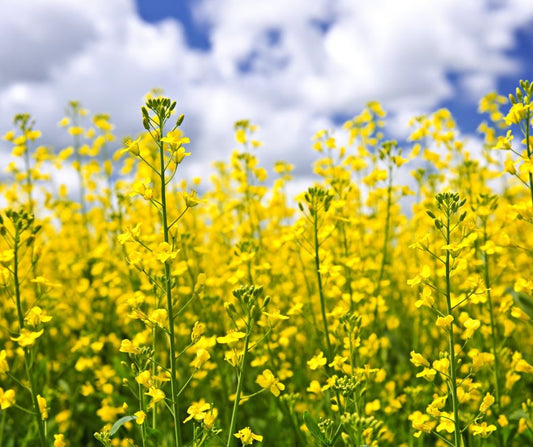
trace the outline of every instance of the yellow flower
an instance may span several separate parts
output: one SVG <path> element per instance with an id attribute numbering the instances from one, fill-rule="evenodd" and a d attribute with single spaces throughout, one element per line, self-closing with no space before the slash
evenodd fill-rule
<path id="1" fill-rule="evenodd" d="M 0 254 L 0 264 L 6 267 L 10 266 L 11 263 L 14 258 L 14 254 L 13 250 L 3 250 Z"/>
<path id="2" fill-rule="evenodd" d="M 33 332 L 25 328 L 23 328 L 20 333 L 19 337 L 11 337 L 12 340 L 18 342 L 19 346 L 23 347 L 28 347 L 34 345 L 37 338 L 38 338 L 43 334 L 44 330 L 42 329 L 37 332 Z"/>
<path id="3" fill-rule="evenodd" d="M 343 367 L 344 363 L 347 359 L 348 358 L 343 356 L 337 355 L 336 354 L 333 360 L 329 365 L 331 367 L 338 371 L 341 371 Z"/>
<path id="4" fill-rule="evenodd" d="M 53 447 L 66 447 L 65 439 L 63 434 L 54 434 L 54 440 Z"/>
<path id="5" fill-rule="evenodd" d="M 462 337 L 466 339 L 471 338 L 474 333 L 480 326 L 480 321 L 469 317 L 464 323 L 465 329 L 466 329 L 463 334 Z"/>
<path id="6" fill-rule="evenodd" d="M 262 374 L 257 377 L 256 381 L 261 387 L 265 389 L 269 389 L 272 394 L 277 397 L 280 395 L 280 391 L 282 391 L 285 389 L 285 385 L 279 382 L 279 378 L 278 380 L 269 369 L 265 369 Z"/>
<path id="7" fill-rule="evenodd" d="M 516 363 L 514 369 L 517 372 L 522 372 L 524 373 L 533 374 L 533 366 L 528 363 L 525 359 L 519 359 Z"/>
<path id="8" fill-rule="evenodd" d="M 73 136 L 78 136 L 83 134 L 84 133 L 84 129 L 82 127 L 78 126 L 70 126 L 68 130 L 69 134 Z"/>
<path id="9" fill-rule="evenodd" d="M 306 390 L 311 393 L 316 394 L 318 395 L 322 393 L 322 388 L 320 384 L 317 380 L 312 380 Z"/>
<path id="10" fill-rule="evenodd" d="M 152 382 L 152 378 L 151 371 L 149 370 L 145 370 L 135 377 L 135 380 L 140 384 L 146 387 L 150 387 Z"/>
<path id="11" fill-rule="evenodd" d="M 442 412 L 440 418 L 439 424 L 436 428 L 437 432 L 443 431 L 443 430 L 449 433 L 453 433 L 455 430 L 455 425 L 452 414 L 447 412 Z"/>
<path id="12" fill-rule="evenodd" d="M 144 423 L 146 416 L 145 412 L 141 410 L 138 411 L 133 414 L 136 416 L 135 422 L 139 425 L 141 425 Z"/>
<path id="13" fill-rule="evenodd" d="M 15 137 L 15 133 L 12 129 L 11 131 L 8 131 L 5 135 L 4 133 L 3 139 L 7 141 L 13 141 Z"/>
<path id="14" fill-rule="evenodd" d="M 134 183 L 132 186 L 133 191 L 130 194 L 130 196 L 141 195 L 146 200 L 151 200 L 153 197 L 153 191 L 151 187 L 151 178 L 145 178 Z"/>
<path id="15" fill-rule="evenodd" d="M 209 430 L 211 430 L 218 415 L 218 411 L 216 408 L 212 407 L 210 411 L 205 414 L 203 421 L 204 426 Z"/>
<path id="16" fill-rule="evenodd" d="M 425 366 L 429 367 L 430 365 L 429 361 L 424 358 L 421 354 L 414 352 L 416 351 L 411 351 L 410 356 L 411 354 L 411 358 L 410 360 L 414 365 L 415 366 Z"/>
<path id="17" fill-rule="evenodd" d="M 480 436 L 484 438 L 488 437 L 492 432 L 496 430 L 496 426 L 492 424 L 488 425 L 487 422 L 483 422 L 480 424 L 472 424 L 470 427 L 474 436 Z"/>
<path id="18" fill-rule="evenodd" d="M 163 308 L 159 308 L 152 311 L 150 315 L 149 320 L 164 329 L 167 325 L 168 319 L 168 314 L 167 310 Z"/>
<path id="19" fill-rule="evenodd" d="M 512 149 L 512 145 L 513 137 L 512 133 L 509 129 L 506 136 L 504 137 L 502 136 L 498 136 L 497 141 L 495 147 L 495 149 L 508 150 Z"/>
<path id="20" fill-rule="evenodd" d="M 410 415 L 409 415 L 408 419 L 411 420 L 413 428 L 419 431 L 414 436 L 419 438 L 423 431 L 425 433 L 430 433 L 436 425 L 436 422 L 432 420 L 427 414 L 424 414 L 419 411 L 416 411 Z"/>
<path id="21" fill-rule="evenodd" d="M 9 365 L 7 361 L 7 355 L 6 350 L 1 350 L 0 353 L 0 374 L 4 374 L 8 372 L 9 372 Z"/>
<path id="22" fill-rule="evenodd" d="M 196 321 L 191 332 L 191 341 L 194 343 L 198 341 L 205 332 L 206 329 L 205 324 L 199 321 Z"/>
<path id="23" fill-rule="evenodd" d="M 151 405 L 165 399 L 166 395 L 165 394 L 162 390 L 155 387 L 150 387 L 148 392 L 144 394 L 151 396 L 152 400 Z"/>
<path id="24" fill-rule="evenodd" d="M 191 362 L 191 366 L 196 369 L 200 369 L 210 358 L 210 354 L 209 353 L 206 349 L 201 348 L 196 352 L 196 356 L 195 359 Z"/>
<path id="25" fill-rule="evenodd" d="M 134 344 L 128 339 L 125 339 L 121 341 L 121 345 L 119 351 L 121 352 L 133 354 L 138 354 L 141 352 L 141 348 L 140 348 Z"/>
<path id="26" fill-rule="evenodd" d="M 24 319 L 27 324 L 34 327 L 39 325 L 39 324 L 48 322 L 52 320 L 52 317 L 48 315 L 38 306 L 33 306 Z"/>
<path id="27" fill-rule="evenodd" d="M 185 423 L 193 419 L 197 421 L 203 421 L 207 413 L 211 408 L 211 404 L 207 403 L 203 399 L 198 402 L 195 402 L 186 410 L 189 415 L 183 422 Z"/>
<path id="28" fill-rule="evenodd" d="M 487 393 L 483 399 L 483 400 L 480 406 L 479 411 L 482 413 L 486 413 L 487 411 L 492 405 L 495 401 L 495 399 L 491 394 Z"/>
<path id="29" fill-rule="evenodd" d="M 245 144 L 246 142 L 246 133 L 244 129 L 238 129 L 235 134 L 235 138 L 238 143 L 241 144 Z"/>
<path id="30" fill-rule="evenodd" d="M 506 416 L 502 414 L 498 417 L 498 424 L 502 427 L 506 427 L 509 423 L 509 422 Z"/>
<path id="31" fill-rule="evenodd" d="M 46 420 L 48 417 L 47 402 L 45 398 L 39 395 L 37 395 L 37 399 L 40 412 L 42 420 Z"/>
<path id="32" fill-rule="evenodd" d="M 242 444 L 245 445 L 250 445 L 255 441 L 257 441 L 262 442 L 263 438 L 263 436 L 259 435 L 253 433 L 249 427 L 245 427 L 235 434 L 233 435 L 236 437 L 241 440 Z"/>
<path id="33" fill-rule="evenodd" d="M 434 369 L 428 368 L 424 368 L 423 370 L 416 375 L 416 377 L 423 378 L 428 381 L 433 381 L 436 375 L 436 371 Z"/>
<path id="34" fill-rule="evenodd" d="M 226 336 L 218 337 L 217 338 L 217 343 L 222 344 L 229 344 L 237 342 L 240 339 L 245 337 L 247 335 L 243 332 L 237 331 L 229 331 Z"/>
<path id="35" fill-rule="evenodd" d="M 527 117 L 528 110 L 530 107 L 530 105 L 524 106 L 524 104 L 518 102 L 513 104 L 509 112 L 505 118 L 505 122 L 507 126 L 514 124 L 518 124 Z"/>
<path id="36" fill-rule="evenodd" d="M 178 129 L 168 132 L 166 136 L 160 140 L 169 144 L 174 151 L 180 146 L 190 143 L 190 139 L 188 137 L 184 137 L 182 131 Z"/>
<path id="37" fill-rule="evenodd" d="M 178 251 L 172 251 L 171 245 L 166 242 L 163 242 L 159 244 L 158 249 L 154 251 L 154 253 L 156 257 L 160 262 L 165 263 L 167 262 L 175 259 L 178 253 Z"/>
<path id="38" fill-rule="evenodd" d="M 439 327 L 444 329 L 448 329 L 450 324 L 453 322 L 454 318 L 452 315 L 447 315 L 444 317 L 437 317 L 436 324 Z"/>
<path id="39" fill-rule="evenodd" d="M 432 365 L 434 369 L 444 375 L 448 375 L 449 373 L 449 360 L 446 358 L 444 358 L 439 360 L 435 360 Z"/>
<path id="40" fill-rule="evenodd" d="M 13 389 L 9 389 L 5 391 L 0 386 L 0 410 L 4 410 L 14 405 L 15 403 L 15 392 Z"/>
<path id="41" fill-rule="evenodd" d="M 324 356 L 322 352 L 320 352 L 320 353 L 316 355 L 307 362 L 307 364 L 311 370 L 315 370 L 322 366 L 323 366 L 327 363 L 327 359 Z"/>

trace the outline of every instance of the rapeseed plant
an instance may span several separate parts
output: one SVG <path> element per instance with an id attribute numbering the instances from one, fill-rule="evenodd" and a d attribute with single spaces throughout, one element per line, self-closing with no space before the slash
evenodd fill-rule
<path id="1" fill-rule="evenodd" d="M 43 139 L 29 115 L 16 115 L 15 128 L 4 136 L 14 147 L 8 170 L 14 181 L 0 186 L 6 205 L 1 214 L 0 285 L 3 299 L 0 309 L 0 445 L 13 445 L 200 446 L 271 445 L 282 446 L 441 445 L 496 446 L 527 445 L 533 443 L 532 356 L 528 346 L 533 315 L 530 226 L 533 221 L 530 172 L 531 84 L 523 81 L 509 99 L 493 93 L 482 99 L 479 108 L 489 119 L 478 128 L 485 142 L 481 154 L 470 154 L 450 112 L 444 109 L 412 119 L 410 140 L 399 145 L 386 138 L 386 113 L 379 103 L 371 102 L 339 131 L 317 131 L 311 143 L 319 157 L 314 166 L 316 182 L 292 200 L 288 198 L 294 167 L 280 160 L 273 165 L 273 178 L 255 155 L 262 145 L 255 137 L 257 126 L 244 119 L 234 125 L 236 148 L 229 160 L 216 162 L 211 179 L 180 179 L 180 165 L 194 154 L 180 128 L 183 117 L 175 113 L 175 103 L 152 92 L 142 110 L 143 133 L 116 143 L 110 117 L 99 113 L 91 117 L 78 102 L 71 102 L 60 124 L 71 134 L 71 146 L 58 151 L 40 144 Z M 70 191 L 50 174 L 61 167 L 74 170 L 79 183 Z M 414 191 L 399 182 L 412 169 Z M 412 210 L 407 211 L 402 198 L 411 195 Z"/>

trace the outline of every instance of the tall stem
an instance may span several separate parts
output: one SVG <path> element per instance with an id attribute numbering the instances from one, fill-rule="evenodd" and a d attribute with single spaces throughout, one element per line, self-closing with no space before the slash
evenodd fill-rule
<path id="1" fill-rule="evenodd" d="M 322 278 L 320 270 L 319 242 L 318 237 L 318 212 L 315 206 L 315 210 L 313 212 L 313 220 L 314 246 L 315 270 L 316 270 L 319 295 L 323 324 L 327 348 L 328 363 L 333 360 L 333 353 L 328 326 L 326 314 L 325 299 L 323 289 Z"/>
<path id="2" fill-rule="evenodd" d="M 495 320 L 494 315 L 492 298 L 488 256 L 486 252 L 483 252 L 484 281 L 487 292 L 487 298 L 489 309 L 491 332 L 492 351 L 494 358 L 494 379 L 496 399 L 496 404 L 500 410 L 500 397 L 499 374 L 499 362 L 497 352 L 497 337 Z M 484 221 L 484 243 L 486 244 L 487 240 L 486 221 Z"/>
<path id="3" fill-rule="evenodd" d="M 237 386 L 230 424 L 230 427 L 227 440 L 226 447 L 231 447 L 234 443 L 235 437 L 233 436 L 236 430 L 237 418 L 239 404 L 240 398 L 242 391 L 242 383 L 245 376 L 246 369 L 247 355 L 251 330 L 248 327 L 247 333 L 245 338 L 243 356 L 239 372 Z"/>
<path id="4" fill-rule="evenodd" d="M 526 149 L 528 157 L 528 159 L 531 159 L 532 152 L 531 148 L 530 135 L 530 127 L 531 113 L 529 107 L 528 109 L 526 119 Z M 528 175 L 529 177 L 529 184 L 530 194 L 532 206 L 533 206 L 533 176 L 531 172 L 530 171 Z"/>
<path id="5" fill-rule="evenodd" d="M 181 447 L 182 443 L 181 438 L 181 428 L 179 416 L 179 402 L 177 397 L 178 389 L 176 365 L 176 354 L 173 305 L 171 286 L 171 280 L 170 265 L 167 260 L 164 265 L 165 285 L 165 293 L 167 301 L 167 306 L 169 330 L 169 350 L 171 377 L 171 400 L 173 409 L 174 431 L 174 446 Z M 164 143 L 159 139 L 160 170 L 161 196 L 161 202 L 162 220 L 164 241 L 169 244 L 169 234 L 167 214 L 166 189 L 165 164 L 164 153 Z M 160 116 L 159 119 L 159 132 L 160 138 L 164 135 L 163 130 L 165 117 Z"/>
<path id="6" fill-rule="evenodd" d="M 36 421 L 38 428 L 40 443 L 42 447 L 47 446 L 44 426 L 41 415 L 39 404 L 37 397 L 35 379 L 32 372 L 30 358 L 31 353 L 30 348 L 24 348 L 24 357 L 25 369 L 28 381 L 30 385 L 30 392 L 34 408 Z M 14 245 L 13 249 L 14 253 L 14 267 L 13 271 L 15 292 L 15 296 L 18 322 L 20 331 L 24 328 L 24 316 L 22 308 L 20 288 L 21 286 L 19 276 L 19 260 L 18 253 L 20 238 L 19 229 L 15 229 Z"/>
<path id="7" fill-rule="evenodd" d="M 450 322 L 448 330 L 449 340 L 450 372 L 450 387 L 452 394 L 452 403 L 453 409 L 455 430 L 454 431 L 454 443 L 455 447 L 461 447 L 461 433 L 459 417 L 457 388 L 456 367 L 454 333 L 453 329 L 454 323 Z M 446 250 L 446 257 L 445 265 L 446 273 L 446 292 L 447 314 L 452 315 L 451 292 L 451 283 L 450 276 L 451 272 L 450 263 L 450 250 Z M 450 245 L 450 209 L 448 208 L 446 216 L 446 244 Z"/>
<path id="8" fill-rule="evenodd" d="M 26 183 L 28 202 L 28 210 L 30 213 L 34 213 L 33 206 L 33 199 L 32 195 L 33 183 L 31 168 L 31 161 L 29 151 L 29 146 L 26 141 L 26 149 L 24 153 L 24 157 L 25 161 L 27 178 L 26 176 Z"/>

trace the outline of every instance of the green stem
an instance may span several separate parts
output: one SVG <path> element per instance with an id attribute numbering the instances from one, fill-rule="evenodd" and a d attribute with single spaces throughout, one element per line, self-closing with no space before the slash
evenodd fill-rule
<path id="1" fill-rule="evenodd" d="M 485 287 L 487 291 L 487 298 L 489 309 L 491 332 L 492 351 L 494 358 L 494 378 L 496 399 L 496 403 L 499 409 L 501 409 L 499 379 L 499 362 L 497 352 L 497 331 L 495 322 L 491 292 L 491 287 L 488 256 L 486 252 L 483 252 L 483 257 L 484 277 Z M 484 221 L 484 243 L 486 244 L 487 240 L 486 225 L 486 221 Z"/>
<path id="2" fill-rule="evenodd" d="M 33 214 L 33 202 L 32 193 L 33 185 L 31 171 L 31 163 L 29 151 L 29 146 L 26 142 L 26 149 L 24 153 L 24 157 L 25 161 L 27 176 L 26 180 L 26 184 L 28 200 L 28 211 Z"/>
<path id="3" fill-rule="evenodd" d="M 0 445 L 4 445 L 3 440 L 3 436 L 5 428 L 7 413 L 8 412 L 4 411 L 2 413 L 0 425 Z"/>
<path id="4" fill-rule="evenodd" d="M 36 386 L 33 374 L 32 373 L 29 355 L 30 357 L 30 352 L 29 348 L 24 348 L 24 360 L 26 373 L 30 386 L 30 392 L 34 408 L 39 434 L 40 443 L 42 447 L 46 447 L 46 437 L 36 392 Z M 18 251 L 20 239 L 18 227 L 15 231 L 14 244 L 14 268 L 13 273 L 14 277 L 15 295 L 18 321 L 20 332 L 24 327 L 24 317 L 22 309 L 21 297 L 20 290 L 21 284 L 20 284 L 18 264 L 19 264 Z"/>
<path id="5" fill-rule="evenodd" d="M 157 330 L 155 326 L 154 327 L 152 331 L 152 338 L 153 340 L 152 344 L 153 352 L 152 371 L 152 376 L 155 376 L 157 372 L 156 362 L 155 355 L 157 351 L 156 349 L 157 343 Z M 152 416 L 152 429 L 156 430 L 157 424 L 157 403 L 153 403 Z"/>
<path id="6" fill-rule="evenodd" d="M 139 410 L 144 411 L 145 407 L 144 400 L 144 396 L 141 383 L 138 385 L 139 403 Z M 146 422 L 144 422 L 141 426 L 141 434 L 142 446 L 145 447 L 146 429 Z M 153 413 L 157 412 L 156 411 L 154 405 Z"/>
<path id="7" fill-rule="evenodd" d="M 456 367 L 456 363 L 454 345 L 455 345 L 453 328 L 454 324 L 452 320 L 448 329 L 449 341 L 450 369 L 450 387 L 452 394 L 452 403 L 453 409 L 455 430 L 454 431 L 454 439 L 455 447 L 461 447 L 461 433 L 459 417 L 457 388 Z M 445 265 L 446 271 L 446 294 L 447 314 L 452 315 L 451 292 L 451 282 L 450 277 L 451 273 L 450 264 L 450 250 L 446 250 L 446 257 Z M 446 244 L 450 245 L 450 209 L 448 208 L 446 216 Z"/>
<path id="8" fill-rule="evenodd" d="M 318 212 L 315 207 L 313 214 L 314 252 L 315 268 L 317 276 L 318 289 L 323 323 L 325 338 L 326 339 L 328 363 L 333 360 L 333 352 L 330 337 L 326 314 L 325 298 L 323 290 L 322 278 L 320 270 L 319 242 L 318 239 Z"/>
<path id="9" fill-rule="evenodd" d="M 532 154 L 530 138 L 530 120 L 531 118 L 530 113 L 531 113 L 529 108 L 527 112 L 526 123 L 526 149 L 528 157 L 530 160 Z M 532 206 L 533 206 L 533 176 L 531 172 L 530 171 L 528 175 L 529 177 L 529 184 L 530 194 Z"/>
<path id="10" fill-rule="evenodd" d="M 171 387 L 174 427 L 174 446 L 181 447 L 182 443 L 181 438 L 181 428 L 179 416 L 179 402 L 177 398 L 178 386 L 176 364 L 176 350 L 175 341 L 174 318 L 173 302 L 171 288 L 171 282 L 170 265 L 167 260 L 164 265 L 165 285 L 165 293 L 167 300 L 167 308 L 169 324 L 169 356 L 171 375 Z M 161 186 L 161 202 L 162 220 L 164 241 L 169 244 L 169 232 L 167 216 L 166 189 L 165 169 L 164 158 L 164 143 L 159 140 L 160 170 L 159 174 Z M 163 137 L 164 117 L 160 117 L 159 135 Z"/>
<path id="11" fill-rule="evenodd" d="M 374 294 L 374 297 L 376 301 L 374 312 L 374 324 L 377 328 L 379 305 L 378 307 L 378 300 L 381 290 L 381 283 L 383 279 L 386 265 L 388 261 L 388 251 L 390 227 L 390 222 L 392 202 L 392 166 L 389 169 L 389 182 L 387 190 L 387 198 L 386 217 L 384 233 L 384 237 L 381 254 L 382 256 L 379 275 Z"/>
<path id="12" fill-rule="evenodd" d="M 237 422 L 237 418 L 240 398 L 242 391 L 242 386 L 245 375 L 246 370 L 247 352 L 248 352 L 249 340 L 251 333 L 251 328 L 249 327 L 245 338 L 243 356 L 239 372 L 234 404 L 233 406 L 230 427 L 227 440 L 226 447 L 231 447 L 234 443 L 235 437 L 233 436 L 236 428 Z"/>

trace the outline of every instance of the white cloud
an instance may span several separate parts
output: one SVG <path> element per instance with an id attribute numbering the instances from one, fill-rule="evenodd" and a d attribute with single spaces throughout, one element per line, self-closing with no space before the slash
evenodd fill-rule
<path id="1" fill-rule="evenodd" d="M 505 54 L 515 46 L 514 31 L 533 19 L 533 3 L 525 0 L 512 0 L 507 2 L 444 0 L 437 2 L 422 0 L 386 0 L 369 2 L 348 0 L 276 0 L 251 2 L 247 0 L 206 0 L 195 2 L 194 18 L 207 26 L 211 48 L 205 51 L 187 47 L 183 26 L 174 19 L 151 25 L 139 19 L 131 0 L 24 0 L 4 0 L 0 17 L 0 59 L 4 61 L 0 79 L 0 133 L 9 128 L 12 114 L 23 111 L 31 112 L 48 141 L 57 145 L 69 143 L 56 126 L 69 99 L 78 99 L 93 112 L 110 113 L 120 136 L 141 131 L 139 108 L 142 96 L 152 87 L 163 87 L 168 95 L 178 100 L 178 108 L 186 114 L 185 128 L 192 140 L 191 173 L 205 172 L 207 161 L 226 158 L 235 145 L 231 126 L 236 119 L 249 118 L 261 126 L 261 136 L 267 143 L 260 153 L 266 163 L 282 157 L 297 165 L 298 172 L 307 172 L 314 155 L 310 149 L 310 136 L 321 127 L 333 127 L 332 115 L 356 115 L 368 100 L 377 99 L 396 115 L 395 129 L 401 117 L 428 110 L 459 92 L 471 102 L 495 86 L 499 76 L 515 72 L 520 65 Z M 452 72 L 459 82 L 452 83 L 448 76 Z"/>

